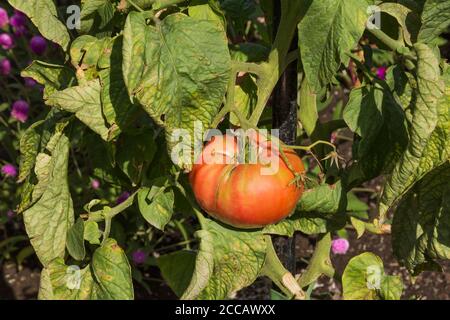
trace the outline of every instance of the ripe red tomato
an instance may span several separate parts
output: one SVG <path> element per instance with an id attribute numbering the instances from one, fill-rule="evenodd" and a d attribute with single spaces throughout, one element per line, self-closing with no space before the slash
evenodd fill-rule
<path id="1" fill-rule="evenodd" d="M 288 216 L 294 209 L 304 190 L 303 184 L 298 185 L 291 183 L 295 177 L 281 157 L 278 150 L 265 138 L 255 134 L 253 139 L 256 143 L 260 151 L 265 152 L 268 156 L 265 161 L 254 163 L 239 163 L 236 159 L 239 150 L 236 137 L 229 135 L 215 136 L 204 148 L 197 163 L 193 167 L 189 177 L 197 201 L 203 209 L 216 219 L 233 226 L 240 228 L 255 228 L 278 222 Z M 283 149 L 287 158 L 297 173 L 303 174 L 305 170 L 302 161 L 296 153 L 289 149 Z M 270 175 L 264 169 L 268 170 L 271 164 L 276 168 Z"/>

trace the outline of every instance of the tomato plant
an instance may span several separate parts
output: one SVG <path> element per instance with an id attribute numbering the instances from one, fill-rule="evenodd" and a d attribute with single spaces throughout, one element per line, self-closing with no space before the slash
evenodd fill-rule
<path id="1" fill-rule="evenodd" d="M 11 66 L 21 70 L 21 76 L 42 86 L 44 105 L 38 111 L 29 105 L 34 99 L 11 101 L 11 96 L 25 96 L 29 91 L 7 86 L 2 94 L 2 158 L 2 200 L 19 215 L 41 267 L 39 299 L 134 299 L 134 282 L 148 288 L 142 270 L 156 268 L 175 294 L 182 299 L 226 299 L 255 282 L 258 277 L 268 276 L 284 299 L 310 299 L 319 278 L 333 278 L 341 284 L 343 299 L 401 299 L 404 285 L 400 277 L 388 274 L 380 257 L 368 251 L 352 258 L 342 274 L 337 274 L 331 262 L 332 254 L 345 254 L 349 247 L 347 232 L 354 232 L 359 239 L 364 234 L 391 235 L 394 257 L 414 275 L 439 268 L 439 260 L 450 258 L 450 160 L 450 69 L 445 56 L 450 20 L 450 0 L 389 1 L 365 0 L 88 0 L 79 1 L 7 0 L 18 16 L 8 20 L 8 12 L 0 12 L 1 41 L 0 73 L 9 78 Z M 314 252 L 300 273 L 284 264 L 272 238 L 308 237 L 315 242 Z M 239 130 L 249 133 L 258 155 L 267 154 L 266 162 L 242 163 L 236 159 L 247 154 L 251 147 L 241 150 L 237 139 Z M 38 34 L 30 37 L 29 51 L 19 52 L 14 41 L 27 32 L 23 20 L 28 18 Z M 369 207 L 359 198 L 366 191 L 372 195 L 377 208 L 368 213 Z M 262 131 L 289 127 L 290 141 L 274 131 L 266 135 Z M 289 121 L 279 121 L 280 110 L 292 110 Z M 374 180 L 381 184 L 380 190 L 366 187 Z M 282 89 L 290 86 L 293 91 L 279 99 Z M 263 172 L 274 165 L 277 169 L 269 175 Z M 19 172 L 11 165 L 18 160 Z"/>

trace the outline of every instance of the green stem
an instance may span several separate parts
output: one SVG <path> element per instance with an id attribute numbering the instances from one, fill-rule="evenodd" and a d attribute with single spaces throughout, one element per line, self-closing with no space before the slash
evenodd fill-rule
<path id="1" fill-rule="evenodd" d="M 395 51 L 399 49 L 403 46 L 401 41 L 396 40 L 390 37 L 380 29 L 372 28 L 367 30 L 383 43 L 391 49 Z"/>
<path id="2" fill-rule="evenodd" d="M 243 72 L 246 72 L 254 74 L 258 76 L 262 76 L 264 74 L 264 70 L 262 66 L 262 65 L 254 63 L 243 62 L 237 61 L 233 61 L 232 63 L 235 68 L 235 70 Z"/>
<path id="3" fill-rule="evenodd" d="M 379 225 L 375 223 L 367 223 L 367 221 L 365 224 L 365 228 L 367 231 L 371 233 L 380 235 L 385 234 L 390 234 L 391 232 L 391 225 L 387 224 L 383 224 Z"/>
<path id="4" fill-rule="evenodd" d="M 88 214 L 81 215 L 82 218 L 87 217 L 88 221 L 92 221 L 99 222 L 104 220 L 111 219 L 118 214 L 122 212 L 133 204 L 134 198 L 137 193 L 137 191 L 136 191 L 126 200 L 122 203 L 112 208 L 107 207 L 102 209 L 98 211 L 92 212 Z"/>
<path id="5" fill-rule="evenodd" d="M 305 299 L 305 294 L 301 288 L 297 284 L 292 274 L 287 270 L 284 267 L 280 261 L 276 253 L 270 236 L 264 236 L 267 244 L 266 256 L 264 264 L 262 269 L 261 274 L 266 276 L 270 278 L 284 294 L 290 298 L 294 297 L 295 298 L 301 300 Z"/>
<path id="6" fill-rule="evenodd" d="M 127 0 L 127 2 L 129 2 L 134 8 L 140 12 L 144 12 L 144 10 L 136 4 L 135 4 L 133 0 Z"/>
<path id="7" fill-rule="evenodd" d="M 189 239 L 188 231 L 187 233 L 186 229 L 181 221 L 177 220 L 175 220 L 175 224 L 177 228 L 178 228 L 186 243 L 186 249 L 190 250 L 190 243 L 193 241 Z"/>
<path id="8" fill-rule="evenodd" d="M 330 259 L 331 237 L 330 233 L 328 233 L 323 235 L 321 239 L 317 242 L 315 250 L 307 268 L 305 272 L 301 276 L 298 281 L 299 285 L 303 288 L 306 287 L 315 281 L 323 274 L 331 278 L 334 276 L 334 269 L 332 266 Z"/>
<path id="9" fill-rule="evenodd" d="M 288 52 L 294 36 L 300 16 L 302 1 L 297 1 L 281 0 L 282 10 L 280 24 L 269 57 L 268 62 L 260 65 L 264 72 L 264 76 L 258 82 L 258 101 L 254 111 L 250 118 L 250 122 L 256 127 L 265 107 L 276 84 L 287 66 L 287 61 L 292 60 L 293 58 L 291 53 L 288 60 Z"/>
<path id="10" fill-rule="evenodd" d="M 155 248 L 155 251 L 162 251 L 166 250 L 180 246 L 188 245 L 193 242 L 195 241 L 193 240 L 187 240 L 173 244 L 158 248 Z M 189 249 L 191 248 L 186 248 Z"/>
<path id="11" fill-rule="evenodd" d="M 316 281 L 312 282 L 308 287 L 306 292 L 306 296 L 305 300 L 311 300 L 311 295 L 314 288 L 316 284 Z"/>
<path id="12" fill-rule="evenodd" d="M 242 128 L 246 130 L 251 128 L 256 129 L 258 129 L 250 123 L 244 116 L 240 111 L 235 108 L 233 108 L 232 112 L 235 114 L 239 121 Z"/>
<path id="13" fill-rule="evenodd" d="M 337 150 L 335 145 L 327 141 L 321 140 L 317 140 L 312 144 L 308 146 L 297 146 L 285 145 L 286 148 L 297 149 L 299 150 L 310 151 L 315 147 L 320 144 L 328 145 L 328 146 L 332 147 L 335 152 Z"/>
<path id="14" fill-rule="evenodd" d="M 108 240 L 111 229 L 112 218 L 110 217 L 106 217 L 105 220 L 105 229 L 103 235 L 102 246 L 105 242 L 107 238 Z"/>

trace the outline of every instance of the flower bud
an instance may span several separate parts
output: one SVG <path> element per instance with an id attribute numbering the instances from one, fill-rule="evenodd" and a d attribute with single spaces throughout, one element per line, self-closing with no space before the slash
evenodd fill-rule
<path id="1" fill-rule="evenodd" d="M 5 59 L 0 60 L 0 75 L 6 76 L 10 74 L 11 70 L 11 62 L 7 58 L 3 58 Z"/>
<path id="2" fill-rule="evenodd" d="M 19 100 L 15 102 L 14 102 L 12 106 L 11 117 L 23 123 L 27 121 L 28 117 L 29 110 L 29 106 L 27 102 L 23 100 Z"/>
<path id="3" fill-rule="evenodd" d="M 7 11 L 5 9 L 0 7 L 0 28 L 3 28 L 8 25 L 9 21 L 9 19 Z"/>
<path id="4" fill-rule="evenodd" d="M 41 36 L 33 36 L 30 42 L 30 47 L 33 52 L 38 55 L 43 55 L 45 52 L 47 48 L 47 43 L 46 39 Z"/>
<path id="5" fill-rule="evenodd" d="M 10 34 L 6 33 L 2 33 L 1 35 L 0 33 L 0 45 L 3 49 L 7 50 L 11 49 L 14 45 L 14 43 L 13 39 Z"/>

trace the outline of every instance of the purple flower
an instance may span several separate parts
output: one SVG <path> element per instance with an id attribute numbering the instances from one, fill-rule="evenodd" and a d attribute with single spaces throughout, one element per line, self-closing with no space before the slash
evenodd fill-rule
<path id="1" fill-rule="evenodd" d="M 19 121 L 23 123 L 27 121 L 28 117 L 29 110 L 29 106 L 27 102 L 23 100 L 19 100 L 14 102 L 12 106 L 11 117 L 12 117 Z"/>
<path id="2" fill-rule="evenodd" d="M 12 48 L 14 44 L 13 38 L 7 33 L 3 33 L 1 34 L 0 35 L 0 45 L 3 49 L 8 50 Z"/>
<path id="3" fill-rule="evenodd" d="M 339 238 L 332 240 L 332 243 L 331 248 L 333 253 L 336 254 L 344 254 L 348 251 L 349 247 L 349 243 L 347 239 L 343 238 Z"/>
<path id="4" fill-rule="evenodd" d="M 26 15 L 23 13 L 17 10 L 16 9 L 13 15 L 10 19 L 10 23 L 12 27 L 18 28 L 25 27 L 26 23 Z"/>
<path id="5" fill-rule="evenodd" d="M 13 210 L 8 210 L 6 213 L 6 214 L 9 219 L 13 218 L 15 214 Z"/>
<path id="6" fill-rule="evenodd" d="M 41 36 L 33 36 L 30 42 L 30 45 L 31 49 L 35 54 L 40 55 L 44 54 L 47 48 L 47 43 L 46 39 Z"/>
<path id="7" fill-rule="evenodd" d="M 116 203 L 119 204 L 123 203 L 125 201 L 129 198 L 131 194 L 128 192 L 126 191 L 124 192 L 117 198 Z"/>
<path id="8" fill-rule="evenodd" d="M 142 264 L 146 261 L 147 257 L 147 253 L 143 250 L 142 249 L 138 249 L 132 253 L 132 259 L 135 265 L 136 264 Z"/>
<path id="9" fill-rule="evenodd" d="M 0 7 L 0 28 L 2 28 L 8 25 L 9 21 L 9 19 L 7 11 L 3 8 Z"/>
<path id="10" fill-rule="evenodd" d="M 24 82 L 26 87 L 30 87 L 30 88 L 35 86 L 38 83 L 32 78 L 28 77 L 24 77 Z"/>
<path id="11" fill-rule="evenodd" d="M 18 172 L 16 167 L 14 165 L 10 164 L 5 164 L 1 169 L 2 174 L 7 177 L 16 177 Z"/>
<path id="12" fill-rule="evenodd" d="M 96 190 L 100 188 L 100 181 L 96 179 L 94 179 L 91 181 L 91 185 L 92 189 Z"/>
<path id="13" fill-rule="evenodd" d="M 11 70 L 11 62 L 7 58 L 3 58 L 5 59 L 0 60 L 0 74 L 6 76 L 10 74 Z"/>
<path id="14" fill-rule="evenodd" d="M 376 75 L 379 79 L 383 80 L 387 79 L 386 78 L 387 67 L 383 66 L 378 68 L 377 67 L 376 74 Z"/>

